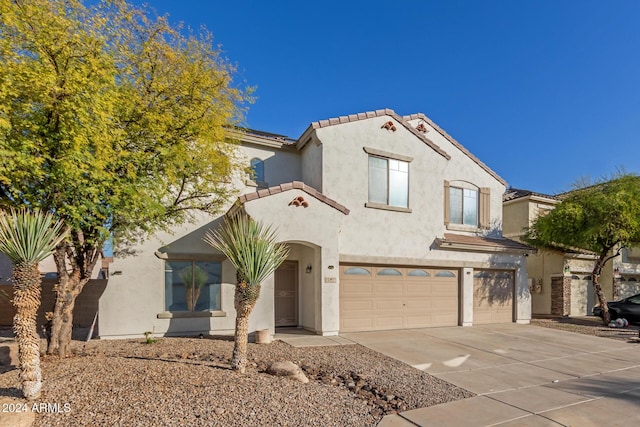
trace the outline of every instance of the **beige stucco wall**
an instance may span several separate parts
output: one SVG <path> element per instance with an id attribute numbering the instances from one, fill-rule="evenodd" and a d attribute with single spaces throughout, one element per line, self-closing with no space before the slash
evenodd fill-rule
<path id="1" fill-rule="evenodd" d="M 302 180 L 308 185 L 323 193 L 322 173 L 323 163 L 323 148 L 321 144 L 316 144 L 315 141 L 311 141 L 302 149 L 301 154 Z"/>
<path id="2" fill-rule="evenodd" d="M 443 157 L 399 124 L 395 132 L 380 128 L 390 117 L 378 117 L 365 120 L 317 129 L 317 138 L 323 142 L 323 188 L 326 195 L 347 206 L 352 212 L 346 219 L 340 237 L 340 254 L 395 258 L 426 258 L 436 260 L 446 260 L 451 258 L 450 252 L 434 250 L 431 246 L 436 237 L 442 237 L 446 230 L 444 223 L 444 181 L 464 180 L 477 186 L 491 188 L 491 223 L 501 225 L 502 211 L 502 197 L 505 187 L 467 156 L 447 142 L 450 161 Z M 367 147 L 413 158 L 409 165 L 409 206 L 411 213 L 391 211 L 364 207 L 368 200 L 368 155 L 362 147 Z M 483 255 L 467 254 L 463 258 L 470 261 L 482 259 Z M 427 135 L 437 143 L 442 143 L 444 137 L 436 138 L 433 130 Z M 474 232 L 478 229 L 467 229 Z"/>
<path id="3" fill-rule="evenodd" d="M 273 186 L 302 179 L 301 164 L 300 154 L 294 148 L 284 149 L 280 149 L 253 144 L 244 144 L 238 148 L 240 156 L 245 159 L 245 162 L 248 168 L 251 159 L 256 158 L 263 160 L 264 166 L 265 183 L 269 186 Z"/>
<path id="4" fill-rule="evenodd" d="M 242 207 L 250 216 L 275 226 L 281 241 L 291 243 L 291 259 L 299 262 L 299 326 L 327 335 L 337 334 L 339 330 L 339 262 L 362 262 L 449 267 L 472 273 L 474 268 L 510 269 L 516 271 L 516 321 L 527 322 L 530 317 L 531 297 L 528 290 L 524 255 L 441 250 L 433 242 L 448 231 L 444 224 L 444 180 L 459 181 L 491 189 L 491 223 L 495 226 L 494 233 L 499 234 L 502 221 L 502 196 L 505 186 L 433 129 L 426 135 L 452 155 L 450 161 L 439 154 L 403 127 L 398 125 L 395 133 L 380 128 L 388 116 L 317 129 L 311 142 L 298 154 L 289 148 L 283 151 L 253 144 L 242 147 L 240 153 L 247 161 L 257 156 L 265 161 L 265 181 L 271 186 L 300 179 L 351 210 L 348 216 L 300 190 L 291 190 L 246 202 Z M 110 269 L 121 273 L 112 276 L 100 304 L 100 333 L 102 337 L 141 336 L 146 331 L 162 334 L 186 334 L 204 331 L 233 333 L 234 325 L 233 293 L 236 273 L 228 261 L 223 261 L 222 284 L 222 310 L 213 317 L 178 319 L 158 318 L 164 311 L 164 257 L 183 257 L 193 259 L 215 259 L 218 255 L 201 240 L 206 230 L 220 224 L 219 218 L 199 214 L 194 223 L 176 227 L 172 234 L 160 233 L 137 247 L 135 256 L 115 259 Z M 368 156 L 363 146 L 411 157 L 409 206 L 411 213 L 365 208 L 368 197 Z M 263 285 L 260 298 L 250 318 L 250 329 L 274 329 L 274 284 L 272 275 Z M 465 292 L 461 309 L 464 314 L 473 311 L 472 292 Z M 298 195 L 310 202 L 307 208 L 288 205 Z M 244 179 L 237 179 L 239 193 L 253 192 L 255 188 L 243 187 Z M 476 229 L 463 229 L 455 232 L 482 232 Z M 306 274 L 306 265 L 312 265 L 312 273 Z M 463 324 L 471 323 L 473 319 L 463 319 Z M 462 283 L 468 289 L 471 279 Z"/>
<path id="5" fill-rule="evenodd" d="M 505 237 L 519 240 L 523 233 L 524 228 L 529 226 L 529 203 L 527 198 L 522 198 L 510 201 L 503 204 L 503 225 L 502 232 Z"/>
<path id="6" fill-rule="evenodd" d="M 272 225 L 277 231 L 281 241 L 294 243 L 298 242 L 311 248 L 317 248 L 317 252 L 302 251 L 299 256 L 307 262 L 313 258 L 313 269 L 316 273 L 312 280 L 305 280 L 314 287 L 305 288 L 304 297 L 312 295 L 316 298 L 312 302 L 305 300 L 302 309 L 309 304 L 313 304 L 313 310 L 302 316 L 303 326 L 325 335 L 336 335 L 339 330 L 339 289 L 338 284 L 339 236 L 345 216 L 343 213 L 316 199 L 301 190 L 291 190 L 267 197 L 256 199 L 244 204 L 245 211 L 252 217 Z M 290 206 L 289 202 L 300 195 L 310 204 L 307 208 Z"/>
<path id="7" fill-rule="evenodd" d="M 564 257 L 562 253 L 544 251 L 540 250 L 537 254 L 530 255 L 527 260 L 527 269 L 529 278 L 533 280 L 536 285 L 542 281 L 542 285 L 539 289 L 539 292 L 532 292 L 532 313 L 537 314 L 551 314 L 551 275 L 562 275 L 564 266 Z"/>

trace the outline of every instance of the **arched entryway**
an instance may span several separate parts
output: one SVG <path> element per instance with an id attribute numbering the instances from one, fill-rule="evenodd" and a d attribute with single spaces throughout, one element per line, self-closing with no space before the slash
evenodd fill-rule
<path id="1" fill-rule="evenodd" d="M 274 277 L 274 321 L 275 327 L 300 327 L 311 330 L 316 330 L 316 309 L 317 303 L 316 292 L 320 283 L 321 261 L 320 247 L 308 242 L 289 241 L 290 254 L 288 258 L 276 271 Z"/>

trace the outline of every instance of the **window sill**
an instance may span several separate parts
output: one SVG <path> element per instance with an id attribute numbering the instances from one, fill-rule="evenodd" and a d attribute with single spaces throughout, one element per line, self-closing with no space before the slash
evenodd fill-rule
<path id="1" fill-rule="evenodd" d="M 157 317 L 159 319 L 167 319 L 190 318 L 196 318 L 219 317 L 225 317 L 227 316 L 226 312 L 222 311 L 209 311 L 189 312 L 185 311 L 183 312 L 163 312 L 158 314 Z"/>
<path id="2" fill-rule="evenodd" d="M 459 224 L 447 224 L 446 227 L 447 230 L 457 231 L 476 232 L 480 231 L 480 228 L 476 226 L 467 225 Z"/>
<path id="3" fill-rule="evenodd" d="M 411 213 L 412 211 L 410 208 L 400 207 L 383 204 L 377 203 L 367 202 L 366 204 L 365 202 L 365 207 L 370 208 L 384 210 L 392 211 L 396 212 Z"/>

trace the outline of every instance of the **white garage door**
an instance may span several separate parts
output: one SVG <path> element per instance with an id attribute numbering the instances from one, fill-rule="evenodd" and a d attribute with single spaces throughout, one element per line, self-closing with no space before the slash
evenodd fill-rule
<path id="1" fill-rule="evenodd" d="M 514 273 L 510 271 L 482 270 L 476 270 L 474 274 L 474 299 L 473 324 L 506 323 L 513 321 L 513 305 Z"/>
<path id="2" fill-rule="evenodd" d="M 340 332 L 346 332 L 425 327 L 436 326 L 454 326 L 458 324 L 458 270 L 452 270 L 428 268 L 411 268 L 388 266 L 351 265 L 340 265 Z"/>

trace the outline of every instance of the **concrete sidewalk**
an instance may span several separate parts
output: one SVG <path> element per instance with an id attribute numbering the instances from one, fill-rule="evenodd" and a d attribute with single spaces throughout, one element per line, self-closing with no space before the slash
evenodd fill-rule
<path id="1" fill-rule="evenodd" d="M 501 324 L 463 328 L 440 328 L 343 334 L 344 338 L 400 360 L 437 377 L 473 392 L 479 396 L 463 400 L 404 412 L 400 414 L 384 417 L 379 426 L 529 426 L 627 426 L 640 424 L 640 343 L 631 343 L 526 325 Z"/>

